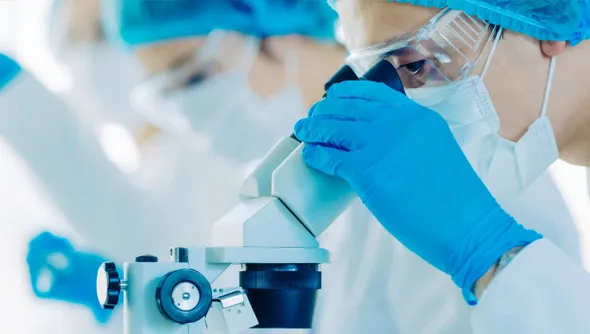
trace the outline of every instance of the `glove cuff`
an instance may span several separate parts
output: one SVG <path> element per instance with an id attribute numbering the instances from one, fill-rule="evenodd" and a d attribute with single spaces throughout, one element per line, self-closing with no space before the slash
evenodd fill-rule
<path id="1" fill-rule="evenodd" d="M 475 283 L 481 277 L 500 259 L 503 254 L 516 247 L 523 247 L 543 237 L 538 233 L 525 228 L 517 222 L 499 206 L 493 209 L 481 220 L 474 227 L 467 235 L 451 259 L 457 266 L 452 273 L 452 278 L 456 285 L 462 289 L 462 293 L 465 300 L 469 305 L 477 305 L 477 300 L 472 290 Z"/>

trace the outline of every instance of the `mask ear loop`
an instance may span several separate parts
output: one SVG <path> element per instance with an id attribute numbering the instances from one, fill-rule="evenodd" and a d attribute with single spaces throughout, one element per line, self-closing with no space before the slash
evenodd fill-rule
<path id="1" fill-rule="evenodd" d="M 549 71 L 548 76 L 545 92 L 543 101 L 541 113 L 541 117 L 546 117 L 549 100 L 553 82 L 556 63 L 557 56 L 553 56 L 550 61 Z"/>
<path id="2" fill-rule="evenodd" d="M 556 58 L 555 56 L 551 58 L 547 83 L 544 95 L 541 113 L 541 118 L 546 116 L 553 81 L 555 68 L 556 64 Z M 487 59 L 482 72 L 481 76 L 482 80 L 486 75 L 491 63 L 492 57 L 496 50 L 502 35 L 503 30 L 504 29 L 500 27 L 495 38 L 494 42 Z"/>
<path id="3" fill-rule="evenodd" d="M 492 47 L 488 56 L 481 75 L 481 79 L 483 80 L 490 66 L 493 56 L 502 37 L 503 29 L 501 26 L 496 33 L 496 34 Z"/>
<path id="4" fill-rule="evenodd" d="M 224 38 L 226 34 L 223 30 L 213 30 L 207 35 L 205 43 L 201 49 L 196 56 L 198 62 L 206 61 L 214 57 L 218 50 L 221 42 Z"/>
<path id="5" fill-rule="evenodd" d="M 260 47 L 260 39 L 256 38 L 252 36 L 245 36 L 246 40 L 245 45 L 242 52 L 242 56 L 237 64 L 236 69 L 241 70 L 244 74 L 247 79 L 248 74 L 258 56 Z"/>

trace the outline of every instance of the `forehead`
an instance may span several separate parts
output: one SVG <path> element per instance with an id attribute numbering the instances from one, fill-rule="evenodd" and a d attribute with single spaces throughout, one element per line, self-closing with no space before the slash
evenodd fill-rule
<path id="1" fill-rule="evenodd" d="M 387 0 L 338 0 L 336 3 L 336 8 L 339 14 L 346 41 L 347 47 L 352 50 L 374 45 L 382 42 L 405 34 L 419 28 L 427 23 L 435 15 L 440 11 L 439 9 L 422 7 L 406 4 L 388 2 Z"/>

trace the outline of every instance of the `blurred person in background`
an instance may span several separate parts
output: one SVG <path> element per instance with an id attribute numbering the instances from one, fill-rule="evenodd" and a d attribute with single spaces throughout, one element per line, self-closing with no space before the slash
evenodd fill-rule
<path id="1" fill-rule="evenodd" d="M 39 242 L 29 246 L 29 241 L 42 231 L 49 230 L 66 236 L 78 244 L 87 245 L 87 239 L 79 235 L 70 222 L 76 216 L 62 209 L 62 200 L 74 202 L 83 196 L 93 197 L 91 187 L 84 193 L 78 192 L 90 183 L 84 181 L 94 166 L 92 147 L 84 146 L 89 138 L 77 132 L 80 125 L 73 121 L 71 110 L 59 97 L 49 91 L 27 71 L 11 58 L 1 55 L 0 60 L 0 80 L 2 84 L 0 91 L 0 176 L 0 218 L 3 222 L 0 227 L 2 260 L 9 270 L 0 280 L 2 286 L 8 287 L 6 299 L 12 301 L 3 304 L 0 332 L 83 333 L 103 332 L 96 322 L 105 322 L 110 315 L 97 308 L 98 304 L 88 297 L 88 292 L 76 296 L 81 305 L 52 302 L 48 299 L 69 299 L 63 290 L 90 291 L 93 287 L 80 281 L 79 268 L 95 267 L 103 260 L 98 257 L 84 259 L 82 266 L 79 257 L 70 252 L 60 252 L 44 237 L 39 248 Z M 55 187 L 61 187 L 60 181 L 79 183 L 78 191 L 69 193 L 67 197 L 55 198 Z M 45 268 L 36 266 L 41 261 L 47 262 Z M 41 300 L 37 297 L 43 297 L 48 300 Z"/>
<path id="2" fill-rule="evenodd" d="M 94 48 L 100 54 L 104 42 L 85 40 L 63 32 L 73 30 L 58 12 L 78 9 L 66 7 L 83 2 L 25 1 L 13 2 L 4 14 L 14 19 L 8 27 L 15 37 L 4 51 L 9 55 L 2 57 L 2 86 L 0 92 L 0 136 L 4 154 L 0 164 L 3 190 L 26 188 L 35 195 L 21 196 L 22 202 L 15 202 L 9 190 L 2 192 L 3 251 L 7 255 L 6 262 L 14 264 L 12 274 L 3 276 L 1 284 L 11 287 L 11 299 L 20 301 L 2 313 L 11 321 L 2 321 L 3 330 L 11 332 L 20 321 L 21 332 L 65 333 L 102 332 L 112 325 L 120 332 L 120 322 L 109 322 L 110 315 L 101 309 L 95 295 L 95 272 L 105 258 L 130 259 L 139 253 L 171 244 L 176 238 L 166 239 L 167 223 L 172 217 L 156 199 L 131 182 L 123 169 L 113 163 L 103 148 L 96 128 L 118 120 L 117 113 L 109 113 L 120 101 L 101 88 L 110 88 L 119 93 L 120 86 L 104 83 L 124 81 L 116 77 L 128 68 L 129 62 L 121 58 L 115 62 L 110 52 L 93 58 Z M 110 134 L 121 137 L 121 127 L 108 126 Z M 35 321 L 23 321 L 23 315 L 30 315 L 32 309 L 36 315 Z M 97 67 L 101 68 L 100 79 L 88 74 Z M 14 163 L 25 177 L 15 177 Z M 11 204 L 25 208 L 15 215 Z M 138 238 L 138 225 L 146 231 Z M 72 52 L 59 53 L 60 45 Z M 119 140 L 115 140 L 115 147 L 125 145 Z M 74 23 L 97 22 L 92 20 L 81 20 Z M 134 112 L 126 112 L 131 116 L 140 119 Z M 92 62 L 106 61 L 106 66 Z M 44 216 L 36 211 L 51 212 Z M 93 14 L 100 19 L 100 11 Z"/>
<path id="3" fill-rule="evenodd" d="M 123 1 L 105 0 L 103 8 L 107 32 L 135 54 L 149 74 L 149 78 L 135 89 L 131 98 L 137 111 L 169 132 L 179 135 L 204 151 L 209 150 L 237 165 L 247 164 L 260 158 L 285 131 L 298 115 L 321 97 L 323 84 L 337 69 L 344 56 L 344 49 L 335 42 L 336 15 L 324 4 L 309 0 L 287 1 L 246 0 L 209 2 L 205 1 Z"/>
<path id="4" fill-rule="evenodd" d="M 195 1 L 103 0 L 103 24 L 107 37 L 138 57 L 149 77 L 132 91 L 131 100 L 135 110 L 167 133 L 151 143 L 151 150 L 166 152 L 154 155 L 154 165 L 174 175 L 161 191 L 181 209 L 191 210 L 192 224 L 188 225 L 192 232 L 178 238 L 177 244 L 202 244 L 208 242 L 212 224 L 236 204 L 241 183 L 249 171 L 278 140 L 292 131 L 293 124 L 323 93 L 323 85 L 342 63 L 345 51 L 335 40 L 336 15 L 325 3 L 311 0 L 289 1 L 251 0 Z M 173 146 L 175 154 L 169 152 Z"/>
<path id="5" fill-rule="evenodd" d="M 56 75 L 44 75 L 46 65 L 33 63 L 31 72 L 43 78 L 43 84 L 58 93 L 69 118 L 57 119 L 49 109 L 39 106 L 28 114 L 14 114 L 33 134 L 21 139 L 13 123 L 6 123 L 7 137 L 17 141 L 16 150 L 31 167 L 50 197 L 85 240 L 81 244 L 46 231 L 31 239 L 26 257 L 33 290 L 37 297 L 85 306 L 92 311 L 96 321 L 114 329 L 119 325 L 99 310 L 94 293 L 96 267 L 106 258 L 122 261 L 142 253 L 164 254 L 169 246 L 207 243 L 210 225 L 236 203 L 238 190 L 250 164 L 259 159 L 281 137 L 291 132 L 292 125 L 322 93 L 323 84 L 342 62 L 344 50 L 334 42 L 335 13 L 323 2 L 205 1 L 127 1 L 102 3 L 104 29 L 112 33 L 113 23 L 123 28 L 108 36 L 122 41 L 135 50 L 149 77 L 136 86 L 132 95 L 137 113 L 130 113 L 126 104 L 130 78 L 134 80 L 132 53 L 118 53 L 96 33 L 95 6 L 73 2 L 56 2 L 47 7 L 43 20 L 49 34 L 45 37 L 50 56 L 55 60 Z M 133 168 L 126 168 L 112 159 L 102 140 L 102 127 L 111 123 L 121 125 L 109 131 L 137 144 L 142 160 Z M 191 128 L 206 134 L 194 136 L 170 126 L 176 119 L 165 115 L 177 115 L 180 111 L 198 123 L 213 116 L 217 120 Z M 168 55 L 179 53 L 175 39 L 184 39 L 191 47 L 190 52 L 181 46 L 190 60 L 185 64 Z M 141 136 L 133 124 L 148 124 L 147 136 Z M 154 96 L 158 98 L 159 115 L 149 108 Z M 50 141 L 36 142 L 51 135 L 61 141 L 59 146 Z M 112 138 L 116 147 L 129 145 Z M 292 19 L 294 14 L 314 20 Z M 78 24 L 90 24 L 87 29 L 77 29 Z M 141 41 L 133 41 L 134 33 L 142 36 Z M 88 19 L 63 19 L 87 15 Z M 274 24 L 267 24 L 269 16 L 277 20 Z M 36 127 L 26 123 L 34 118 Z M 268 39 L 268 45 L 262 46 L 262 39 Z M 211 30 L 224 29 L 209 36 Z M 64 78 L 60 87 L 57 75 Z M 202 114 L 191 115 L 192 109 Z M 236 92 L 228 99 L 228 91 Z M 58 96 L 46 90 L 52 98 Z M 236 284 L 237 276 L 230 279 Z"/>

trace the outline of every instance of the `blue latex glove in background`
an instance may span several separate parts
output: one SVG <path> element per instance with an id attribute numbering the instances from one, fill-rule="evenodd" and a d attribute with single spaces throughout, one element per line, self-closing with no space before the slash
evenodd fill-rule
<path id="1" fill-rule="evenodd" d="M 22 70 L 19 64 L 11 58 L 3 54 L 0 54 L 0 90 L 5 86 L 9 84 Z"/>
<path id="2" fill-rule="evenodd" d="M 63 301 L 83 305 L 90 308 L 98 322 L 102 324 L 107 323 L 112 312 L 102 309 L 99 303 L 96 292 L 96 278 L 99 267 L 105 260 L 102 256 L 77 251 L 68 240 L 54 235 L 45 231 L 30 241 L 27 259 L 33 291 L 37 297 Z"/>
<path id="3" fill-rule="evenodd" d="M 524 246 L 541 237 L 538 233 L 525 229 L 501 208 L 474 171 L 453 136 L 446 122 L 436 113 L 417 104 L 384 84 L 367 81 L 350 81 L 331 86 L 325 99 L 313 106 L 308 117 L 295 125 L 295 136 L 307 144 L 302 155 L 308 165 L 326 174 L 340 177 L 349 183 L 365 205 L 388 231 L 409 249 L 440 270 L 452 276 L 454 282 L 461 288 L 467 303 L 475 304 L 476 300 L 471 291 L 476 280 L 483 276 L 504 253 L 517 246 Z"/>

